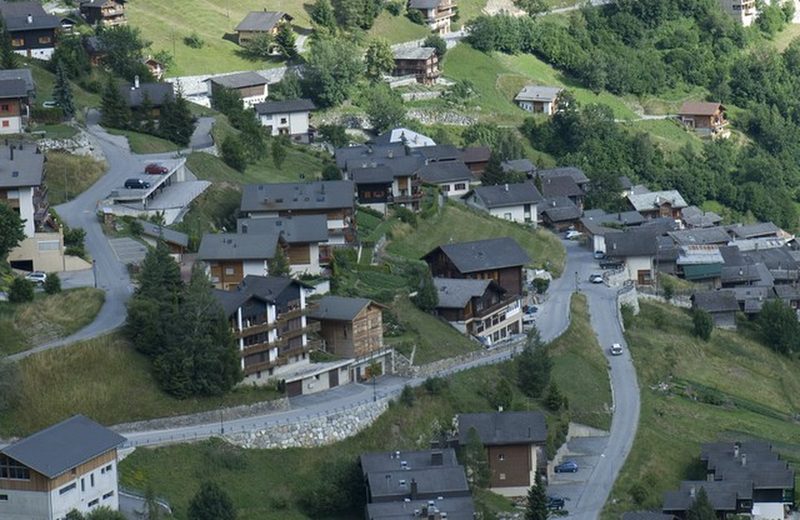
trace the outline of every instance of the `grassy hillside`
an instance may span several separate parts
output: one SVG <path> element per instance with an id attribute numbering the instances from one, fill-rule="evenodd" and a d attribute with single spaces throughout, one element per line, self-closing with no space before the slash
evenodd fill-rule
<path id="1" fill-rule="evenodd" d="M 703 477 L 699 459 L 700 444 L 704 442 L 761 439 L 769 440 L 780 454 L 794 464 L 800 464 L 800 451 L 796 446 L 797 426 L 793 419 L 800 408 L 800 381 L 797 377 L 798 362 L 779 356 L 757 341 L 757 336 L 748 325 L 741 332 L 714 331 L 710 342 L 699 341 L 691 333 L 691 320 L 687 312 L 667 305 L 642 303 L 642 313 L 628 329 L 627 339 L 636 367 L 642 394 L 642 410 L 638 433 L 631 453 L 614 488 L 603 518 L 618 518 L 621 511 L 658 507 L 666 490 L 677 488 L 680 480 Z M 640 502 L 634 502 L 632 491 L 641 490 Z"/>

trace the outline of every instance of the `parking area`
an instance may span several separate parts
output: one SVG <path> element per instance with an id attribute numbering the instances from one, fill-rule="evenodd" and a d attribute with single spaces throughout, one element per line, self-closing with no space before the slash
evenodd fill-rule
<path id="1" fill-rule="evenodd" d="M 121 262 L 126 264 L 133 263 L 140 263 L 145 257 L 147 253 L 147 249 L 145 245 L 131 238 L 124 238 L 109 239 L 109 241 L 115 253 Z"/>
<path id="2" fill-rule="evenodd" d="M 573 461 L 577 463 L 579 468 L 577 472 L 571 473 L 559 473 L 551 472 L 547 488 L 548 495 L 557 495 L 565 499 L 564 510 L 568 511 L 575 510 L 584 491 L 585 485 L 592 473 L 599 458 L 602 457 L 608 443 L 608 435 L 603 436 L 575 437 L 569 440 L 565 446 L 560 449 L 557 459 L 561 463 L 568 461 Z"/>

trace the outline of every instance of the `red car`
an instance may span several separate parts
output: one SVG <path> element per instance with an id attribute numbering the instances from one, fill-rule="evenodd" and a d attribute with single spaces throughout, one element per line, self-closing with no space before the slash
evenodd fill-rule
<path id="1" fill-rule="evenodd" d="M 165 174 L 169 171 L 168 168 L 156 163 L 152 163 L 147 165 L 144 170 L 146 174 Z"/>

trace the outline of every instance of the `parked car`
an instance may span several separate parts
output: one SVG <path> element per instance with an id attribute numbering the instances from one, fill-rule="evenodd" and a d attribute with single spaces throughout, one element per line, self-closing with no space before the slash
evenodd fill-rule
<path id="1" fill-rule="evenodd" d="M 47 274 L 42 271 L 35 271 L 25 275 L 25 279 L 29 281 L 33 282 L 37 284 L 44 284 L 47 278 Z"/>
<path id="2" fill-rule="evenodd" d="M 589 278 L 589 281 L 594 284 L 598 284 L 603 283 L 603 276 L 604 275 L 595 273 L 596 274 L 591 274 Z"/>
<path id="3" fill-rule="evenodd" d="M 577 239 L 581 237 L 581 233 L 579 231 L 575 230 L 567 230 L 565 234 L 565 239 L 572 240 L 573 240 Z"/>
<path id="4" fill-rule="evenodd" d="M 147 174 L 166 174 L 170 170 L 164 166 L 156 163 L 152 163 L 145 166 L 144 172 Z"/>
<path id="5" fill-rule="evenodd" d="M 599 265 L 601 269 L 607 270 L 610 269 L 618 269 L 622 267 L 623 263 L 621 261 L 615 260 L 605 259 L 600 261 Z"/>
<path id="6" fill-rule="evenodd" d="M 549 495 L 547 498 L 547 510 L 562 510 L 565 506 L 565 499 L 558 495 Z"/>
<path id="7" fill-rule="evenodd" d="M 573 473 L 578 471 L 579 467 L 577 463 L 573 461 L 566 461 L 561 464 L 557 465 L 554 470 L 556 473 L 571 472 Z"/>
<path id="8" fill-rule="evenodd" d="M 618 356 L 623 354 L 623 348 L 620 344 L 616 343 L 614 343 L 610 348 L 610 354 L 614 356 Z"/>
<path id="9" fill-rule="evenodd" d="M 593 255 L 594 259 L 601 260 L 605 259 L 605 253 L 602 251 L 598 251 L 600 250 L 596 251 L 595 251 Z"/>
<path id="10" fill-rule="evenodd" d="M 57 101 L 49 100 L 48 101 L 44 101 L 42 105 L 45 108 L 56 108 L 60 106 L 60 105 Z"/>
<path id="11" fill-rule="evenodd" d="M 127 189 L 146 189 L 150 187 L 150 183 L 144 180 L 135 178 L 131 178 L 126 180 L 124 186 Z"/>

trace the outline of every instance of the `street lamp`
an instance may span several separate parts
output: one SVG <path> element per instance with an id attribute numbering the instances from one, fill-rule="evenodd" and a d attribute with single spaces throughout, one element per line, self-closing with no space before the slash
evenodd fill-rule
<path id="1" fill-rule="evenodd" d="M 93 259 L 92 264 L 92 269 L 94 284 L 94 288 L 97 288 L 97 261 Z"/>

